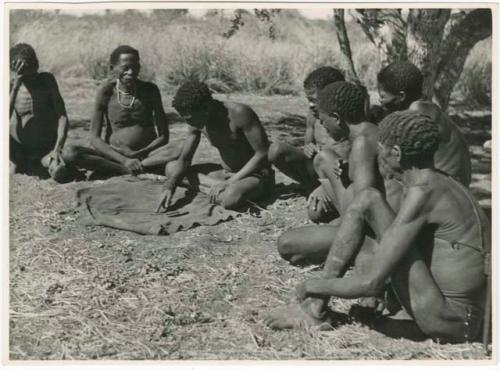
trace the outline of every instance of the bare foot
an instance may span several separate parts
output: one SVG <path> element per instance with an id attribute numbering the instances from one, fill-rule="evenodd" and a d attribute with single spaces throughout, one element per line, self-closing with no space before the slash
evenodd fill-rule
<path id="1" fill-rule="evenodd" d="M 372 309 L 376 314 L 379 314 L 383 312 L 386 306 L 385 301 L 383 297 L 363 297 L 358 300 L 357 305 L 364 308 L 368 309 Z"/>
<path id="2" fill-rule="evenodd" d="M 10 162 L 9 169 L 9 173 L 10 175 L 14 175 L 17 171 L 17 167 L 14 163 Z"/>
<path id="3" fill-rule="evenodd" d="M 320 330 L 324 330 L 331 327 L 326 314 L 324 319 L 315 318 L 308 313 L 303 306 L 297 302 L 293 302 L 293 303 L 275 310 L 268 314 L 266 318 L 264 318 L 264 323 L 271 328 L 280 330 L 281 329 L 308 328 L 314 327 Z"/>

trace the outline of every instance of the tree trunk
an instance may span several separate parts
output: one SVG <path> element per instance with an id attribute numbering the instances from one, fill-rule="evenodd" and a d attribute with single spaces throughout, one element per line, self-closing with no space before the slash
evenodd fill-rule
<path id="1" fill-rule="evenodd" d="M 365 95 L 365 114 L 368 118 L 370 107 L 370 103 L 369 94 L 367 88 L 363 84 L 359 78 L 354 65 L 349 39 L 345 25 L 344 16 L 344 9 L 334 9 L 334 22 L 339 43 L 340 48 L 345 58 L 348 69 L 347 67 L 348 80 L 353 82 L 360 87 Z"/>
<path id="2" fill-rule="evenodd" d="M 361 26 L 364 32 L 370 40 L 378 49 L 382 67 L 395 61 L 406 60 L 407 56 L 406 45 L 406 23 L 402 16 L 400 9 L 357 9 L 351 13 L 356 20 Z"/>
<path id="3" fill-rule="evenodd" d="M 448 107 L 450 96 L 455 85 L 460 77 L 465 63 L 470 51 L 476 43 L 492 35 L 492 15 L 490 9 L 476 9 L 471 11 L 462 11 L 452 14 L 444 30 L 443 39 L 441 43 L 439 59 L 440 61 L 437 67 L 437 78 L 434 85 L 434 99 L 444 110 Z"/>
<path id="4" fill-rule="evenodd" d="M 359 84 L 360 82 L 359 78 L 356 72 L 352 57 L 350 43 L 345 25 L 344 16 L 344 9 L 334 9 L 334 23 L 335 27 L 340 48 L 345 58 L 345 63 L 347 66 L 348 79 L 355 81 Z"/>
<path id="5" fill-rule="evenodd" d="M 450 16 L 451 9 L 410 9 L 407 21 L 408 27 L 407 32 L 406 43 L 408 60 L 417 66 L 421 71 L 423 75 L 423 96 L 429 99 L 433 98 L 434 89 L 433 89 L 437 73 L 437 67 L 439 63 L 439 52 L 443 33 L 446 23 Z"/>

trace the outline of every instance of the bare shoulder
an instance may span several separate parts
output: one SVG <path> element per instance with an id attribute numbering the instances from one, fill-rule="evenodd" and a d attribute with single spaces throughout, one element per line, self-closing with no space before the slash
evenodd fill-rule
<path id="1" fill-rule="evenodd" d="M 371 123 L 367 123 L 366 128 L 362 134 L 356 137 L 352 144 L 352 151 L 360 153 L 360 152 L 367 153 L 372 152 L 377 150 L 378 131 L 378 127 Z"/>
<path id="2" fill-rule="evenodd" d="M 414 182 L 404 189 L 404 194 L 397 217 L 401 221 L 410 220 L 430 214 L 430 213 L 434 206 L 435 202 L 435 187 L 431 178 L 425 175 L 420 177 Z"/>
<path id="3" fill-rule="evenodd" d="M 310 109 L 308 109 L 308 112 L 306 118 L 306 126 L 310 127 L 314 127 L 315 124 L 317 120 L 316 118 Z"/>
<path id="4" fill-rule="evenodd" d="M 241 103 L 233 102 L 225 102 L 224 104 L 228 110 L 230 119 L 235 125 L 239 127 L 243 127 L 254 123 L 259 121 L 258 117 L 254 110 L 249 106 L 245 104 Z"/>
<path id="5" fill-rule="evenodd" d="M 43 86 L 49 90 L 53 92 L 59 92 L 59 88 L 56 80 L 53 74 L 48 72 L 39 72 L 37 77 L 38 79 L 38 85 Z"/>
<path id="6" fill-rule="evenodd" d="M 159 92 L 159 89 L 157 85 L 151 82 L 139 80 L 137 85 L 138 89 L 142 90 L 144 93 L 151 94 L 155 94 Z"/>
<path id="7" fill-rule="evenodd" d="M 113 95 L 115 84 L 115 82 L 111 80 L 106 80 L 98 87 L 97 94 L 97 98 L 108 98 L 112 95 Z"/>
<path id="8" fill-rule="evenodd" d="M 441 117 L 442 111 L 439 106 L 433 103 L 428 101 L 419 100 L 414 102 L 413 102 L 408 109 L 411 111 L 416 111 L 423 114 L 430 116 L 433 120 L 436 120 Z"/>
<path id="9" fill-rule="evenodd" d="M 56 80 L 53 74 L 49 72 L 39 72 L 38 75 L 39 80 L 49 85 L 53 85 L 56 84 Z"/>

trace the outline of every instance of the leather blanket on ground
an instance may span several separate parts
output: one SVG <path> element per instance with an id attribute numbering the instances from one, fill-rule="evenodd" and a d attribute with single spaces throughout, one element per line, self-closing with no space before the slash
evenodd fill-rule
<path id="1" fill-rule="evenodd" d="M 236 216 L 237 212 L 227 210 L 218 205 L 210 204 L 208 196 L 200 192 L 178 187 L 175 192 L 167 213 L 165 210 L 155 213 L 163 190 L 163 181 L 151 179 L 142 179 L 131 176 L 123 176 L 108 180 L 101 184 L 81 189 L 77 192 L 79 219 L 80 224 L 103 226 L 135 232 L 140 234 L 167 235 L 201 225 L 214 225 L 220 222 L 229 220 Z"/>

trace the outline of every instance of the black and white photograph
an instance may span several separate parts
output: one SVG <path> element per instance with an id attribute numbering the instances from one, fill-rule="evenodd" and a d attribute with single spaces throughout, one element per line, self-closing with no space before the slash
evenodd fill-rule
<path id="1" fill-rule="evenodd" d="M 4 160 L 7 216 L 4 268 L 8 268 L 4 325 L 8 327 L 4 357 L 12 365 L 27 361 L 68 363 L 86 361 L 268 360 L 323 361 L 403 361 L 490 362 L 496 359 L 494 250 L 493 245 L 492 168 L 496 89 L 497 3 L 429 3 L 425 4 L 191 3 L 37 3 L 4 3 L 4 96 L 3 123 L 10 161 Z"/>

